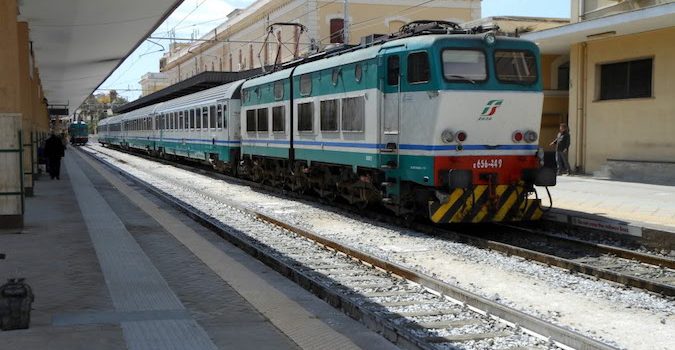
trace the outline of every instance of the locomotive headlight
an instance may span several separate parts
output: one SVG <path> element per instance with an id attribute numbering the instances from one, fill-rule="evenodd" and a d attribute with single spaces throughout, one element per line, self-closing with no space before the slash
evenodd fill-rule
<path id="1" fill-rule="evenodd" d="M 494 33 L 488 33 L 484 35 L 484 40 L 486 44 L 491 46 L 492 45 L 495 43 L 496 39 Z"/>
<path id="2" fill-rule="evenodd" d="M 450 143 L 454 141 L 454 135 L 453 131 L 449 129 L 446 129 L 442 132 L 441 137 L 442 141 L 445 143 Z"/>
<path id="3" fill-rule="evenodd" d="M 538 136 L 536 132 L 531 130 L 527 130 L 524 135 L 524 139 L 527 143 L 531 143 L 535 142 L 538 138 Z"/>

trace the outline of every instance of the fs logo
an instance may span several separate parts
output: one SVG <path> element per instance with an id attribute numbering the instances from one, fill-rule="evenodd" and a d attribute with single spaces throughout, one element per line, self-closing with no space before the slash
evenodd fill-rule
<path id="1" fill-rule="evenodd" d="M 492 100 L 488 101 L 483 110 L 480 116 L 479 120 L 491 120 L 493 115 L 494 115 L 499 107 L 503 104 L 503 100 L 502 99 L 498 99 L 496 100 Z"/>

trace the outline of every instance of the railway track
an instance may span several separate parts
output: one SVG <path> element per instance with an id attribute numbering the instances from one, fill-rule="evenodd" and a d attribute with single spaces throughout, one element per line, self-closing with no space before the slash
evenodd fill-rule
<path id="1" fill-rule="evenodd" d="M 483 242 L 490 242 L 490 248 L 550 265 L 593 276 L 622 284 L 626 286 L 638 288 L 661 294 L 670 297 L 675 296 L 675 260 L 662 256 L 644 253 L 618 247 L 585 241 L 570 237 L 565 237 L 538 230 L 504 224 L 500 224 L 490 228 L 481 227 L 481 232 L 473 231 L 471 237 L 478 237 Z"/>
<path id="2" fill-rule="evenodd" d="M 328 302 L 404 348 L 431 349 L 613 349 L 610 346 L 482 297 L 405 267 L 384 260 L 328 239 L 261 211 L 250 209 L 232 201 L 214 197 L 192 184 L 169 178 L 160 179 L 170 184 L 171 193 L 156 187 L 138 177 L 125 172 L 104 160 L 88 154 L 192 217 L 218 234 Z M 199 198 L 200 204 L 186 202 L 185 197 Z"/>
<path id="3" fill-rule="evenodd" d="M 481 225 L 480 229 L 486 231 L 479 233 L 472 229 L 452 229 L 420 223 L 403 223 L 401 219 L 384 212 L 372 211 L 360 211 L 349 205 L 331 202 L 331 210 L 348 212 L 355 215 L 398 225 L 405 224 L 417 231 L 442 237 L 477 247 L 496 251 L 568 270 L 574 272 L 671 297 L 675 295 L 675 260 L 656 255 L 554 235 L 543 231 L 510 225 Z M 185 164 L 180 162 L 154 158 L 138 152 L 131 153 L 149 160 L 178 167 L 184 170 L 195 172 L 217 179 L 244 185 L 265 191 L 272 194 L 316 203 L 317 198 L 307 194 L 299 194 L 259 183 L 222 174 L 205 167 L 194 168 L 195 163 Z M 517 239 L 524 236 L 528 239 Z"/>

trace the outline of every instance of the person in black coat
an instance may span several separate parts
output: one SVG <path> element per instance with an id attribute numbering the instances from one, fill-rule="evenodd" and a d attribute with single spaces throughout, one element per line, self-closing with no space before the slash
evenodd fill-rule
<path id="1" fill-rule="evenodd" d="M 558 176 L 564 173 L 571 175 L 571 171 L 568 158 L 568 152 L 570 145 L 570 135 L 568 127 L 565 123 L 561 123 L 557 137 L 549 145 L 556 145 L 556 159 Z"/>
<path id="2" fill-rule="evenodd" d="M 60 165 L 61 159 L 65 154 L 65 148 L 61 139 L 53 133 L 52 133 L 50 137 L 46 140 L 44 149 L 44 153 L 47 159 L 48 165 L 48 171 L 52 179 L 60 179 Z"/>

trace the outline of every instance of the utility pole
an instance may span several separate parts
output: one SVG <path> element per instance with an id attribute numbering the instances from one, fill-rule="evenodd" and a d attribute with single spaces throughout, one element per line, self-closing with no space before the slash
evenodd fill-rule
<path id="1" fill-rule="evenodd" d="M 343 5 L 343 15 L 344 13 L 343 22 L 343 43 L 347 45 L 349 44 L 349 25 L 348 0 L 344 0 Z"/>

